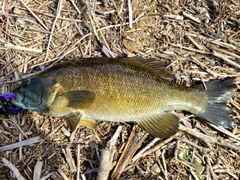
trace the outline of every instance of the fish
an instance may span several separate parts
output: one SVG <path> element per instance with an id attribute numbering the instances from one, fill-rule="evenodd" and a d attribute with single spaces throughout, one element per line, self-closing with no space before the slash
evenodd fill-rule
<path id="1" fill-rule="evenodd" d="M 234 78 L 219 79 L 206 82 L 207 91 L 201 88 L 189 87 L 178 84 L 173 80 L 174 76 L 170 71 L 165 68 L 164 64 L 154 59 L 132 58 L 82 58 L 66 61 L 46 69 L 39 74 L 24 82 L 12 92 L 17 96 L 10 100 L 13 104 L 24 109 L 32 110 L 52 117 L 65 118 L 73 131 L 79 123 L 94 125 L 93 120 L 120 122 L 134 122 L 153 136 L 163 138 L 169 137 L 178 131 L 179 123 L 179 118 L 170 111 L 179 110 L 187 111 L 193 114 L 209 123 L 229 129 L 233 129 L 236 126 L 231 117 L 232 109 L 226 105 L 232 95 L 236 85 Z"/>

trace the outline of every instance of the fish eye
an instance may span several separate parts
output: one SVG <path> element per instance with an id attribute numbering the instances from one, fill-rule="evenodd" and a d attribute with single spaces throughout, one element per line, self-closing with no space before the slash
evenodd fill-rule
<path id="1" fill-rule="evenodd" d="M 23 82 L 22 85 L 23 88 L 26 88 L 28 86 L 27 82 Z"/>

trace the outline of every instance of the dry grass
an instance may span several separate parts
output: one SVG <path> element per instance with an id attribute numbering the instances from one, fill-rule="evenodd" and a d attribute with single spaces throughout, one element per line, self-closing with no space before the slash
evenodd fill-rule
<path id="1" fill-rule="evenodd" d="M 124 1 L 105 0 L 101 1 L 47 0 L 31 1 L 21 0 L 17 1 L 3 0 L 0 4 L 0 86 L 1 93 L 9 92 L 24 79 L 32 76 L 43 68 L 59 61 L 79 57 L 98 57 L 102 56 L 115 57 L 138 55 L 146 58 L 151 57 L 158 58 L 165 62 L 174 73 L 178 83 L 190 85 L 197 81 L 206 81 L 219 78 L 232 77 L 237 77 L 238 89 L 231 99 L 230 105 L 233 110 L 233 119 L 238 126 L 231 132 L 208 125 L 187 114 L 177 113 L 183 117 L 179 131 L 175 136 L 162 140 L 150 136 L 131 124 L 99 122 L 97 128 L 93 130 L 81 127 L 77 131 L 74 138 L 69 139 L 70 134 L 63 120 L 40 115 L 35 112 L 25 111 L 21 114 L 5 117 L 0 123 L 0 148 L 9 145 L 40 136 L 40 142 L 28 141 L 28 145 L 20 147 L 16 144 L 15 148 L 0 152 L 0 179 L 22 179 L 83 179 L 97 179 L 99 166 L 104 161 L 102 149 L 113 153 L 112 167 L 116 165 L 117 169 L 112 176 L 119 177 L 119 179 L 240 179 L 240 96 L 239 91 L 240 73 L 240 6 L 239 1 L 229 0 L 219 0 L 217 10 L 209 9 L 203 0 L 185 1 L 138 0 Z M 107 142 L 111 139 L 118 126 L 123 127 L 116 141 L 112 142 L 117 147 L 113 148 Z M 119 158 L 124 151 L 128 153 L 125 157 Z M 132 157 L 134 150 L 136 156 Z"/>

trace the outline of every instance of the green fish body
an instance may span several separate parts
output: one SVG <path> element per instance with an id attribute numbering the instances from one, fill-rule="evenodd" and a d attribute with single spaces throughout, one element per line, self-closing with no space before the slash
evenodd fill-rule
<path id="1" fill-rule="evenodd" d="M 226 106 L 226 103 L 232 94 L 232 90 L 235 86 L 234 79 L 217 80 L 207 83 L 208 91 L 187 87 L 177 84 L 167 79 L 172 76 L 160 63 L 151 59 L 147 60 L 130 58 L 113 59 L 107 58 L 90 58 L 72 61 L 57 65 L 47 69 L 35 77 L 32 78 L 28 83 L 24 83 L 13 92 L 16 93 L 16 99 L 12 100 L 12 103 L 25 109 L 30 109 L 50 116 L 71 119 L 75 119 L 71 129 L 74 129 L 78 123 L 80 119 L 92 119 L 105 121 L 128 122 L 135 122 L 155 137 L 167 137 L 177 132 L 179 124 L 179 118 L 169 112 L 172 110 L 185 110 L 205 119 L 210 123 L 227 128 L 233 128 L 235 125 L 230 117 L 231 109 Z"/>

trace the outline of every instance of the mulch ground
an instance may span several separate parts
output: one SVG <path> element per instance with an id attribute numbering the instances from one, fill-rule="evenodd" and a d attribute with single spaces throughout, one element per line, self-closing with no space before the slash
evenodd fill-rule
<path id="1" fill-rule="evenodd" d="M 155 138 L 146 133 L 133 123 L 120 123 L 98 122 L 95 130 L 80 126 L 72 136 L 64 120 L 45 116 L 28 110 L 16 115 L 2 116 L 0 123 L 0 179 L 100 179 L 193 179 L 197 180 L 206 179 L 239 179 L 240 175 L 240 33 L 240 2 L 236 0 L 200 0 L 184 1 L 140 0 L 124 1 L 104 0 L 100 1 L 48 0 L 29 1 L 23 0 L 2 0 L 0 4 L 0 93 L 10 92 L 24 80 L 31 77 L 43 69 L 55 63 L 78 57 L 111 57 L 140 56 L 144 58 L 155 58 L 165 63 L 168 69 L 172 71 L 176 78 L 177 83 L 189 86 L 201 82 L 229 77 L 236 77 L 237 88 L 228 105 L 233 111 L 232 119 L 238 125 L 232 130 L 226 130 L 206 123 L 186 112 L 174 112 L 181 118 L 179 130 L 175 135 L 165 139 Z"/>

